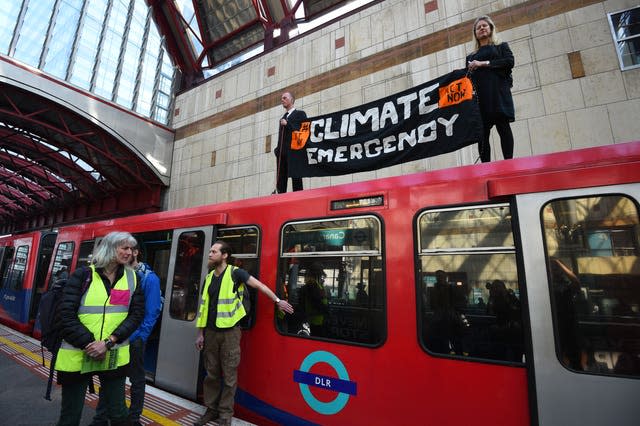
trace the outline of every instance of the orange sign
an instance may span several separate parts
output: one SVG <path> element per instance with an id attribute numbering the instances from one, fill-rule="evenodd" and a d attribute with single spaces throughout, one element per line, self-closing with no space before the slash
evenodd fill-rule
<path id="1" fill-rule="evenodd" d="M 291 141 L 291 150 L 299 150 L 303 149 L 310 136 L 310 121 L 306 121 L 301 123 L 301 127 L 299 131 L 293 131 Z"/>
<path id="2" fill-rule="evenodd" d="M 472 100 L 473 88 L 471 81 L 468 77 L 463 77 L 463 78 L 456 80 L 444 87 L 439 87 L 439 97 L 438 106 L 441 108 L 457 104 L 467 100 Z"/>

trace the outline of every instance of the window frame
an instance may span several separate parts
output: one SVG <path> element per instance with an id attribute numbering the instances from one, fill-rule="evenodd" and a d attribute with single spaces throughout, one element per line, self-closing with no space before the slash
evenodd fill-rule
<path id="1" fill-rule="evenodd" d="M 578 200 L 619 197 L 627 200 L 635 209 L 635 217 L 640 222 L 640 205 L 635 197 L 631 193 L 613 192 L 603 192 L 601 193 L 553 197 L 544 202 L 539 213 L 540 227 L 543 232 L 542 237 L 550 306 L 549 311 L 553 326 L 553 350 L 559 365 L 564 369 L 573 373 L 615 378 L 628 377 L 635 379 L 640 378 L 640 374 L 632 375 L 615 371 L 616 365 L 606 370 L 600 364 L 608 364 L 609 360 L 613 364 L 621 352 L 615 350 L 621 348 L 613 346 L 598 350 L 593 350 L 591 346 L 594 342 L 599 343 L 606 341 L 609 345 L 612 340 L 610 335 L 598 336 L 600 340 L 591 339 L 585 346 L 586 336 L 575 333 L 582 339 L 577 347 L 585 356 L 586 368 L 578 367 L 571 365 L 571 360 L 565 356 L 569 352 L 571 340 L 563 340 L 562 330 L 566 333 L 568 324 L 559 320 L 562 315 L 558 312 L 562 306 L 562 300 L 557 297 L 553 269 L 551 265 L 553 259 L 563 260 L 561 256 L 552 256 L 549 244 L 550 240 L 544 231 L 546 226 L 544 209 L 558 202 L 574 202 Z M 625 315 L 596 311 L 580 311 L 576 309 L 574 313 L 575 319 L 574 329 L 583 332 L 587 325 L 594 325 L 606 328 L 615 325 L 633 324 L 626 321 L 611 321 L 607 324 L 606 319 L 616 317 L 625 318 Z M 578 260 L 582 257 L 595 258 L 612 258 L 629 256 L 612 249 L 611 255 L 602 255 L 595 252 L 589 247 L 587 242 L 583 238 L 581 252 L 569 251 L 574 260 Z M 601 290 L 590 281 L 580 281 L 581 286 L 578 294 L 582 295 L 581 302 L 587 307 L 600 304 L 593 302 L 590 290 Z M 591 229 L 581 229 L 580 233 L 585 236 L 592 230 L 603 231 L 609 229 L 618 230 L 632 227 L 612 226 L 608 228 L 601 226 L 595 226 Z M 590 273 L 574 269 L 571 265 L 566 265 L 575 277 L 584 279 Z M 609 352 L 611 359 L 596 359 L 598 354 L 605 354 Z M 612 276 L 623 275 L 619 272 L 614 272 Z M 556 240 L 556 246 L 560 252 L 560 246 Z M 613 354 L 618 352 L 615 359 Z M 619 338 L 622 342 L 626 340 Z"/>
<path id="2" fill-rule="evenodd" d="M 414 258 L 415 278 L 414 289 L 416 297 L 416 316 L 417 342 L 421 349 L 431 356 L 466 361 L 511 365 L 519 367 L 527 365 L 527 359 L 513 360 L 497 358 L 492 358 L 488 356 L 475 356 L 441 352 L 434 351 L 427 346 L 424 334 L 425 330 L 424 317 L 426 312 L 433 315 L 433 311 L 428 311 L 423 301 L 423 284 L 422 277 L 425 273 L 422 269 L 422 257 L 451 256 L 475 256 L 512 255 L 516 271 L 516 276 L 518 283 L 518 297 L 520 304 L 521 328 L 526 324 L 526 302 L 525 298 L 526 292 L 523 273 L 520 264 L 521 253 L 519 248 L 517 226 L 517 209 L 510 201 L 500 201 L 498 202 L 485 202 L 477 204 L 468 204 L 444 207 L 425 207 L 417 211 L 413 219 L 414 239 Z M 497 246 L 460 247 L 432 248 L 423 247 L 421 227 L 421 220 L 426 214 L 441 212 L 459 212 L 467 210 L 489 209 L 506 208 L 510 217 L 510 231 L 513 245 Z M 524 327 L 521 332 L 523 356 L 526 356 L 526 349 Z M 446 271 L 448 276 L 458 276 L 460 271 Z M 467 310 L 471 305 L 467 304 Z"/>
<path id="3" fill-rule="evenodd" d="M 256 224 L 244 225 L 226 227 L 216 227 L 212 245 L 217 240 L 225 241 L 224 237 L 219 234 L 231 231 L 253 229 L 256 235 L 256 244 L 254 253 L 239 253 L 233 252 L 232 258 L 237 259 L 255 259 L 256 264 L 255 269 L 255 275 L 248 271 L 253 276 L 259 280 L 260 261 L 262 229 Z M 239 324 L 242 330 L 248 330 L 254 327 L 258 313 L 257 308 L 258 294 L 258 290 L 246 284 L 246 297 L 249 297 L 250 305 L 250 310 L 244 318 L 240 320 Z"/>
<path id="4" fill-rule="evenodd" d="M 640 50 L 638 53 L 638 62 L 629 66 L 624 65 L 623 57 L 618 46 L 621 45 L 626 45 L 628 41 L 633 40 L 640 42 L 640 34 L 619 38 L 616 32 L 616 28 L 614 25 L 614 17 L 615 17 L 629 11 L 637 10 L 638 15 L 640 16 L 640 6 L 636 6 L 610 13 L 607 14 L 607 18 L 612 36 L 615 50 L 618 58 L 621 71 L 625 71 L 640 68 Z M 640 26 L 640 19 L 637 24 Z"/>
<path id="5" fill-rule="evenodd" d="M 315 337 L 289 331 L 280 326 L 281 322 L 276 321 L 276 329 L 278 333 L 286 337 L 312 339 L 318 341 L 328 341 L 339 344 L 372 348 L 380 347 L 385 343 L 388 337 L 387 310 L 387 288 L 386 275 L 385 230 L 383 218 L 373 212 L 363 212 L 362 214 L 342 216 L 329 216 L 291 220 L 284 223 L 280 230 L 277 263 L 276 294 L 283 298 L 282 289 L 286 282 L 283 277 L 288 275 L 287 271 L 282 271 L 282 262 L 294 258 L 312 262 L 319 259 L 347 257 L 368 258 L 368 262 L 373 262 L 378 257 L 381 268 L 379 285 L 381 294 L 379 294 L 381 315 L 379 319 L 382 323 L 382 329 L 378 330 L 380 338 L 373 343 L 366 343 L 322 336 Z M 340 221 L 371 219 L 378 225 L 377 234 L 372 239 L 380 242 L 377 250 L 330 251 L 284 252 L 285 230 L 288 226 L 295 225 L 321 223 Z M 374 308 L 369 307 L 368 312 L 376 312 Z M 352 309 L 358 306 L 348 306 Z M 372 297 L 370 291 L 368 297 Z"/>

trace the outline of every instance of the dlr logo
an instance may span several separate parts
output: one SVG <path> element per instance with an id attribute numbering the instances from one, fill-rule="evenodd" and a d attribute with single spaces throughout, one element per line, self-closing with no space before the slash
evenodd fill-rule
<path id="1" fill-rule="evenodd" d="M 327 388 L 331 388 L 331 379 L 322 377 L 315 377 L 315 385 L 321 387 Z"/>

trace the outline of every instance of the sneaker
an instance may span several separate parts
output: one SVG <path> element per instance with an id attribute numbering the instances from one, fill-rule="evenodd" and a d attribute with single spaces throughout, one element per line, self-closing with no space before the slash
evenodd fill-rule
<path id="1" fill-rule="evenodd" d="M 207 424 L 208 422 L 216 420 L 218 418 L 218 414 L 213 410 L 211 409 L 207 409 L 206 411 L 199 419 L 194 422 L 194 426 L 201 426 Z"/>
<path id="2" fill-rule="evenodd" d="M 217 422 L 218 426 L 231 426 L 232 422 L 231 423 L 231 419 L 221 418 L 217 420 Z"/>

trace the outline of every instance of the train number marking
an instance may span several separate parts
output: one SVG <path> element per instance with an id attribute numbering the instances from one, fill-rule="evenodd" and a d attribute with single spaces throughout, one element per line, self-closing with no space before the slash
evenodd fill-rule
<path id="1" fill-rule="evenodd" d="M 321 414 L 328 415 L 332 415 L 337 413 L 345 407 L 349 399 L 350 395 L 356 395 L 357 391 L 356 382 L 350 381 L 348 373 L 343 363 L 336 356 L 329 352 L 325 351 L 317 351 L 308 355 L 303 361 L 299 370 L 294 370 L 294 382 L 298 383 L 300 388 L 301 393 L 306 403 L 315 411 Z M 309 386 L 313 386 L 337 392 L 336 398 L 329 402 L 319 401 L 312 393 Z M 331 377 L 310 373 L 308 372 L 315 364 L 321 362 L 326 363 L 334 369 L 338 377 Z"/>

